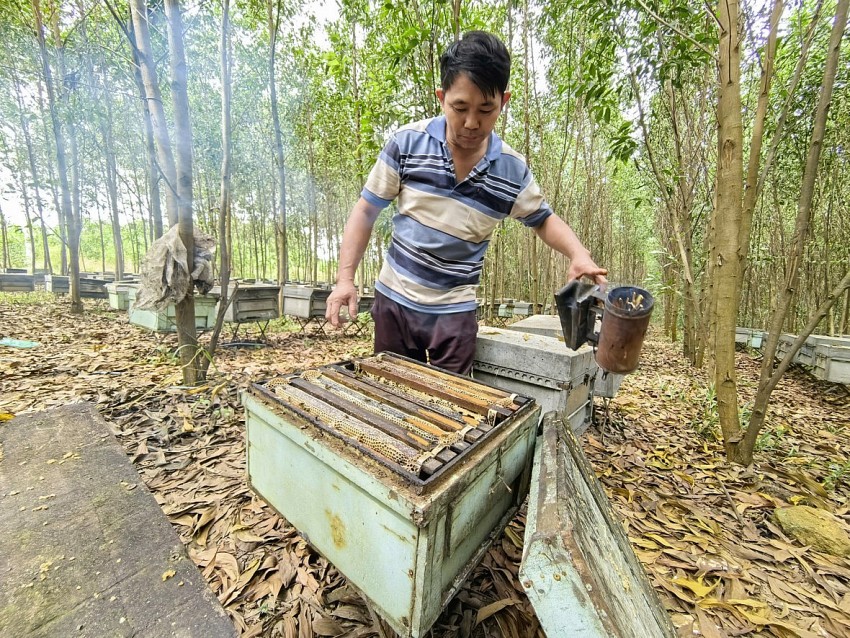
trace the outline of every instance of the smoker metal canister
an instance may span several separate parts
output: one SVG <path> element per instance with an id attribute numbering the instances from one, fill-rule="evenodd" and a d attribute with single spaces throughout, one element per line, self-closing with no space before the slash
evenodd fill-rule
<path id="1" fill-rule="evenodd" d="M 648 291 L 635 286 L 623 286 L 612 289 L 606 298 L 596 357 L 598 366 L 608 372 L 622 374 L 632 372 L 637 368 L 641 350 L 648 327 L 654 305 L 654 299 Z M 626 301 L 643 296 L 640 307 L 631 311 L 625 309 Z"/>

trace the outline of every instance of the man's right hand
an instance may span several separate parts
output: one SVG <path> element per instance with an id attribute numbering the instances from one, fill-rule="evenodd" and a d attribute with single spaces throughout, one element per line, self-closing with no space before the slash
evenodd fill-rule
<path id="1" fill-rule="evenodd" d="M 358 302 L 358 297 L 356 288 L 352 282 L 348 281 L 338 283 L 327 299 L 326 320 L 328 320 L 334 328 L 340 327 L 345 321 L 340 315 L 340 311 L 342 307 L 347 307 L 349 313 L 349 317 L 353 319 L 357 316 Z"/>

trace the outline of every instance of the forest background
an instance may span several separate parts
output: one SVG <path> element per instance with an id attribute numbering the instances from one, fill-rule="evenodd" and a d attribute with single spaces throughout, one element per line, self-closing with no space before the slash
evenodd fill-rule
<path id="1" fill-rule="evenodd" d="M 850 132 L 850 44 L 845 37 L 847 0 L 813 0 L 707 4 L 684 0 L 568 0 L 563 2 L 430 0 L 340 1 L 323 24 L 314 18 L 324 5 L 287 1 L 199 3 L 153 2 L 4 0 L 0 5 L 0 193 L 0 266 L 65 273 L 73 260 L 75 222 L 79 233 L 82 270 L 136 272 L 151 242 L 178 219 L 168 192 L 188 187 L 192 221 L 218 240 L 230 234 L 233 277 L 313 282 L 332 282 L 344 221 L 385 139 L 399 125 L 438 114 L 439 53 L 463 31 L 479 28 L 500 34 L 513 54 L 512 99 L 497 132 L 527 158 L 554 210 L 568 222 L 615 282 L 641 284 L 657 295 L 663 328 L 695 366 L 707 355 L 714 366 L 725 440 L 732 448 L 742 438 L 729 349 L 733 324 L 803 334 L 823 319 L 819 331 L 838 335 L 848 332 L 850 240 L 848 149 Z M 568 265 L 520 227 L 508 222 L 494 234 L 482 279 L 481 297 L 524 299 L 544 306 L 564 280 Z M 359 273 L 361 286 L 374 282 L 390 232 L 391 207 L 379 220 Z M 160 151 L 166 138 L 190 143 L 189 185 L 169 176 Z M 139 52 L 131 11 L 145 19 L 151 51 Z M 761 387 L 770 395 L 773 358 L 769 341 Z M 140 56 L 160 73 L 153 84 L 140 70 Z"/>

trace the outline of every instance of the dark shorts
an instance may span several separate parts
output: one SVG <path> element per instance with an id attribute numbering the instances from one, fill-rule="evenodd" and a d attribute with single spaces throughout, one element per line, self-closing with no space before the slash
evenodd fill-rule
<path id="1" fill-rule="evenodd" d="M 375 325 L 375 353 L 390 352 L 401 355 L 461 374 L 468 374 L 472 367 L 478 326 L 475 311 L 446 314 L 427 314 L 403 306 L 375 290 L 375 299 L 371 312 Z"/>

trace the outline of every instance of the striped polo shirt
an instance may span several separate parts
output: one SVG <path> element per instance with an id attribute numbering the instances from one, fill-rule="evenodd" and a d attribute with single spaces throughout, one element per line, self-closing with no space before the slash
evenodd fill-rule
<path id="1" fill-rule="evenodd" d="M 496 225 L 509 216 L 530 227 L 537 227 L 552 213 L 523 157 L 492 133 L 484 156 L 461 183 L 457 183 L 451 154 L 446 139 L 446 122 L 443 116 L 406 125 L 393 134 L 382 151 L 366 182 L 362 195 L 368 202 L 382 209 L 397 199 L 398 213 L 394 216 L 392 240 L 375 288 L 403 306 L 427 313 L 438 314 L 476 310 L 476 290 L 483 266 L 484 255 Z"/>

